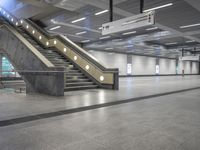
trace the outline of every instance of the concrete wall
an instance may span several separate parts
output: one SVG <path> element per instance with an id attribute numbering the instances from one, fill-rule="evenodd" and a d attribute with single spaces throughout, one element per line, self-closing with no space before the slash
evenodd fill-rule
<path id="1" fill-rule="evenodd" d="M 127 75 L 127 55 L 125 54 L 120 54 L 112 53 L 112 54 L 105 52 L 95 51 L 89 52 L 107 67 L 110 68 L 119 68 L 120 74 L 121 75 Z M 156 67 L 156 59 L 155 57 L 151 57 L 143 56 L 132 55 L 132 60 L 130 59 L 132 63 L 132 75 L 155 75 Z M 163 75 L 169 75 L 167 74 L 175 75 L 177 70 L 176 61 L 175 59 L 168 59 L 160 58 L 158 61 L 160 73 L 158 74 Z M 197 62 L 183 61 L 185 62 L 179 61 L 178 64 L 178 74 L 182 74 L 182 69 L 186 70 L 185 71 L 185 74 L 198 74 L 199 70 L 199 63 Z"/>

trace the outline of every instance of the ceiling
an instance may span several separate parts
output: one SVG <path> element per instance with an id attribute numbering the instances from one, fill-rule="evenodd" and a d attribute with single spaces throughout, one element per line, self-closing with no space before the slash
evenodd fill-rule
<path id="1" fill-rule="evenodd" d="M 60 26 L 60 27 L 50 32 L 63 34 L 82 46 L 87 50 L 93 50 L 124 53 L 132 53 L 142 55 L 147 55 L 174 58 L 180 56 L 183 48 L 185 51 L 185 55 L 195 54 L 200 52 L 200 26 L 196 26 L 185 28 L 180 28 L 181 26 L 185 26 L 193 24 L 200 24 L 200 0 L 144 0 L 144 10 L 170 3 L 174 4 L 168 7 L 156 10 L 156 20 L 155 29 L 147 31 L 147 27 L 133 30 L 137 32 L 129 35 L 116 34 L 104 39 L 100 39 L 102 36 L 100 27 L 105 23 L 109 22 L 109 12 L 96 16 L 94 14 L 103 10 L 109 9 L 109 0 L 28 0 L 15 0 L 15 7 L 9 9 L 19 17 L 31 18 L 35 20 L 40 21 L 45 25 L 45 29 L 48 30 Z M 116 20 L 135 15 L 140 13 L 140 0 L 114 0 L 114 20 Z M 81 18 L 85 18 L 84 20 L 74 23 L 71 22 Z M 14 0 L 7 0 L 10 1 L 14 1 Z"/>

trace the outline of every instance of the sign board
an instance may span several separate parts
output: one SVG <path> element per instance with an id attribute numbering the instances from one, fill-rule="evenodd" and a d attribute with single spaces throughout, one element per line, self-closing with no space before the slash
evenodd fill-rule
<path id="1" fill-rule="evenodd" d="M 102 35 L 106 35 L 116 33 L 134 29 L 151 25 L 154 25 L 155 23 L 155 11 L 150 11 L 152 12 L 144 13 L 130 17 L 115 21 L 103 24 L 102 27 Z"/>
<path id="2" fill-rule="evenodd" d="M 198 55 L 196 56 L 188 56 L 180 57 L 179 60 L 184 61 L 200 61 L 200 56 Z"/>

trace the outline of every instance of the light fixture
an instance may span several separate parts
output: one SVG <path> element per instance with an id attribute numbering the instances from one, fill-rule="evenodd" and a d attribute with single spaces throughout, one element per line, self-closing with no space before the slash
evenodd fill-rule
<path id="1" fill-rule="evenodd" d="M 123 39 L 114 39 L 111 41 L 116 42 L 121 41 Z"/>
<path id="2" fill-rule="evenodd" d="M 128 48 L 135 46 L 133 45 L 127 45 L 123 47 Z"/>
<path id="3" fill-rule="evenodd" d="M 96 16 L 99 15 L 103 14 L 109 11 L 110 10 L 105 10 L 95 13 Z"/>
<path id="4" fill-rule="evenodd" d="M 77 56 L 74 56 L 74 60 L 76 61 L 77 60 Z"/>
<path id="5" fill-rule="evenodd" d="M 33 29 L 32 34 L 35 34 L 35 30 L 34 31 Z"/>
<path id="6" fill-rule="evenodd" d="M 48 40 L 46 43 L 46 46 L 50 45 L 49 44 Z"/>
<path id="7" fill-rule="evenodd" d="M 159 28 L 157 27 L 154 27 L 146 29 L 148 31 L 155 30 Z"/>
<path id="8" fill-rule="evenodd" d="M 67 48 L 64 48 L 63 51 L 66 52 L 67 50 Z"/>
<path id="9" fill-rule="evenodd" d="M 18 26 L 18 22 L 16 22 L 16 26 Z"/>
<path id="10" fill-rule="evenodd" d="M 163 5 L 152 8 L 145 10 L 142 12 L 147 12 L 159 9 L 171 6 L 173 5 L 173 3 L 170 3 Z"/>
<path id="11" fill-rule="evenodd" d="M 26 27 L 28 30 L 29 26 L 29 25 L 27 25 Z"/>
<path id="12" fill-rule="evenodd" d="M 85 43 L 90 42 L 90 40 L 89 40 L 84 40 L 80 42 Z"/>
<path id="13" fill-rule="evenodd" d="M 81 35 L 87 33 L 87 31 L 84 31 L 76 33 L 76 35 Z"/>
<path id="14" fill-rule="evenodd" d="M 12 17 L 11 19 L 12 23 L 14 20 Z"/>
<path id="15" fill-rule="evenodd" d="M 55 41 L 54 39 L 54 45 L 58 44 L 57 43 L 56 39 Z"/>
<path id="16" fill-rule="evenodd" d="M 97 28 L 100 30 L 101 30 L 104 28 L 102 27 Z"/>
<path id="17" fill-rule="evenodd" d="M 7 16 L 8 19 L 10 17 L 8 13 Z"/>
<path id="18" fill-rule="evenodd" d="M 130 31 L 132 32 L 128 32 L 121 34 L 124 35 L 128 35 L 136 33 L 136 31 Z"/>
<path id="19" fill-rule="evenodd" d="M 23 24 L 23 20 L 21 20 L 20 23 Z"/>
<path id="20" fill-rule="evenodd" d="M 42 36 L 39 36 L 40 41 L 42 38 Z"/>
<path id="21" fill-rule="evenodd" d="M 177 42 L 174 42 L 170 43 L 165 43 L 165 45 L 173 45 L 177 44 Z"/>
<path id="22" fill-rule="evenodd" d="M 3 12 L 4 16 L 6 12 L 4 10 Z"/>
<path id="23" fill-rule="evenodd" d="M 104 49 L 106 50 L 113 50 L 115 48 L 109 47 L 107 48 Z"/>
<path id="24" fill-rule="evenodd" d="M 51 31 L 57 29 L 61 28 L 61 26 L 58 26 L 48 29 L 51 30 Z"/>
<path id="25" fill-rule="evenodd" d="M 100 81 L 104 81 L 104 76 L 100 76 Z"/>
<path id="26" fill-rule="evenodd" d="M 86 65 L 85 68 L 87 70 L 89 70 L 90 66 L 88 65 Z"/>
<path id="27" fill-rule="evenodd" d="M 186 43 L 192 43 L 196 41 L 194 40 L 189 40 L 191 41 L 186 41 Z"/>
<path id="28" fill-rule="evenodd" d="M 103 37 L 98 38 L 100 39 L 107 39 L 111 37 L 112 36 L 105 36 Z"/>
<path id="29" fill-rule="evenodd" d="M 183 26 L 180 26 L 181 29 L 193 27 L 200 26 L 200 23 L 196 23 L 196 24 L 187 25 Z"/>
<path id="30" fill-rule="evenodd" d="M 72 23 L 74 23 L 82 21 L 86 19 L 86 17 L 85 17 L 78 19 L 71 22 Z"/>

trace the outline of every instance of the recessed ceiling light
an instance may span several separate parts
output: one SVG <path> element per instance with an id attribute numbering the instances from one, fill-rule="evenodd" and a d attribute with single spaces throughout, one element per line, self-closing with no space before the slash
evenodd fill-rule
<path id="1" fill-rule="evenodd" d="M 95 13 L 96 16 L 99 15 L 103 14 L 109 11 L 110 10 L 105 10 Z"/>
<path id="2" fill-rule="evenodd" d="M 189 25 L 181 26 L 179 27 L 183 29 L 184 28 L 194 27 L 199 26 L 200 26 L 200 23 L 198 23 Z"/>
<path id="3" fill-rule="evenodd" d="M 86 19 L 86 17 L 85 17 L 78 19 L 71 22 L 72 23 L 74 23 L 82 21 Z"/>
<path id="4" fill-rule="evenodd" d="M 155 30 L 159 28 L 157 27 L 154 27 L 146 29 L 148 31 Z"/>
<path id="5" fill-rule="evenodd" d="M 90 42 L 90 40 L 89 40 L 84 40 L 80 42 L 85 43 Z"/>
<path id="6" fill-rule="evenodd" d="M 98 38 L 100 39 L 107 39 L 111 37 L 112 36 L 105 36 L 103 37 Z"/>
<path id="7" fill-rule="evenodd" d="M 109 47 L 107 48 L 104 49 L 106 50 L 113 50 L 115 48 Z"/>
<path id="8" fill-rule="evenodd" d="M 163 5 L 152 8 L 145 10 L 142 12 L 147 12 L 159 9 L 171 6 L 173 5 L 173 3 L 170 3 Z"/>
<path id="9" fill-rule="evenodd" d="M 57 29 L 61 28 L 61 26 L 58 26 L 48 29 L 51 30 L 51 31 Z"/>
<path id="10" fill-rule="evenodd" d="M 127 45 L 123 47 L 128 48 L 133 47 L 133 45 L 132 45 Z"/>
<path id="11" fill-rule="evenodd" d="M 177 42 L 174 42 L 170 43 L 165 43 L 165 45 L 173 45 L 177 44 Z"/>
<path id="12" fill-rule="evenodd" d="M 191 41 L 186 41 L 186 43 L 192 43 L 196 41 L 194 40 L 189 40 Z"/>
<path id="13" fill-rule="evenodd" d="M 81 35 L 87 33 L 87 31 L 83 31 L 81 32 L 75 34 L 77 35 Z"/>
<path id="14" fill-rule="evenodd" d="M 124 35 L 128 35 L 136 33 L 136 31 L 130 31 L 132 32 L 128 32 L 121 34 Z"/>

